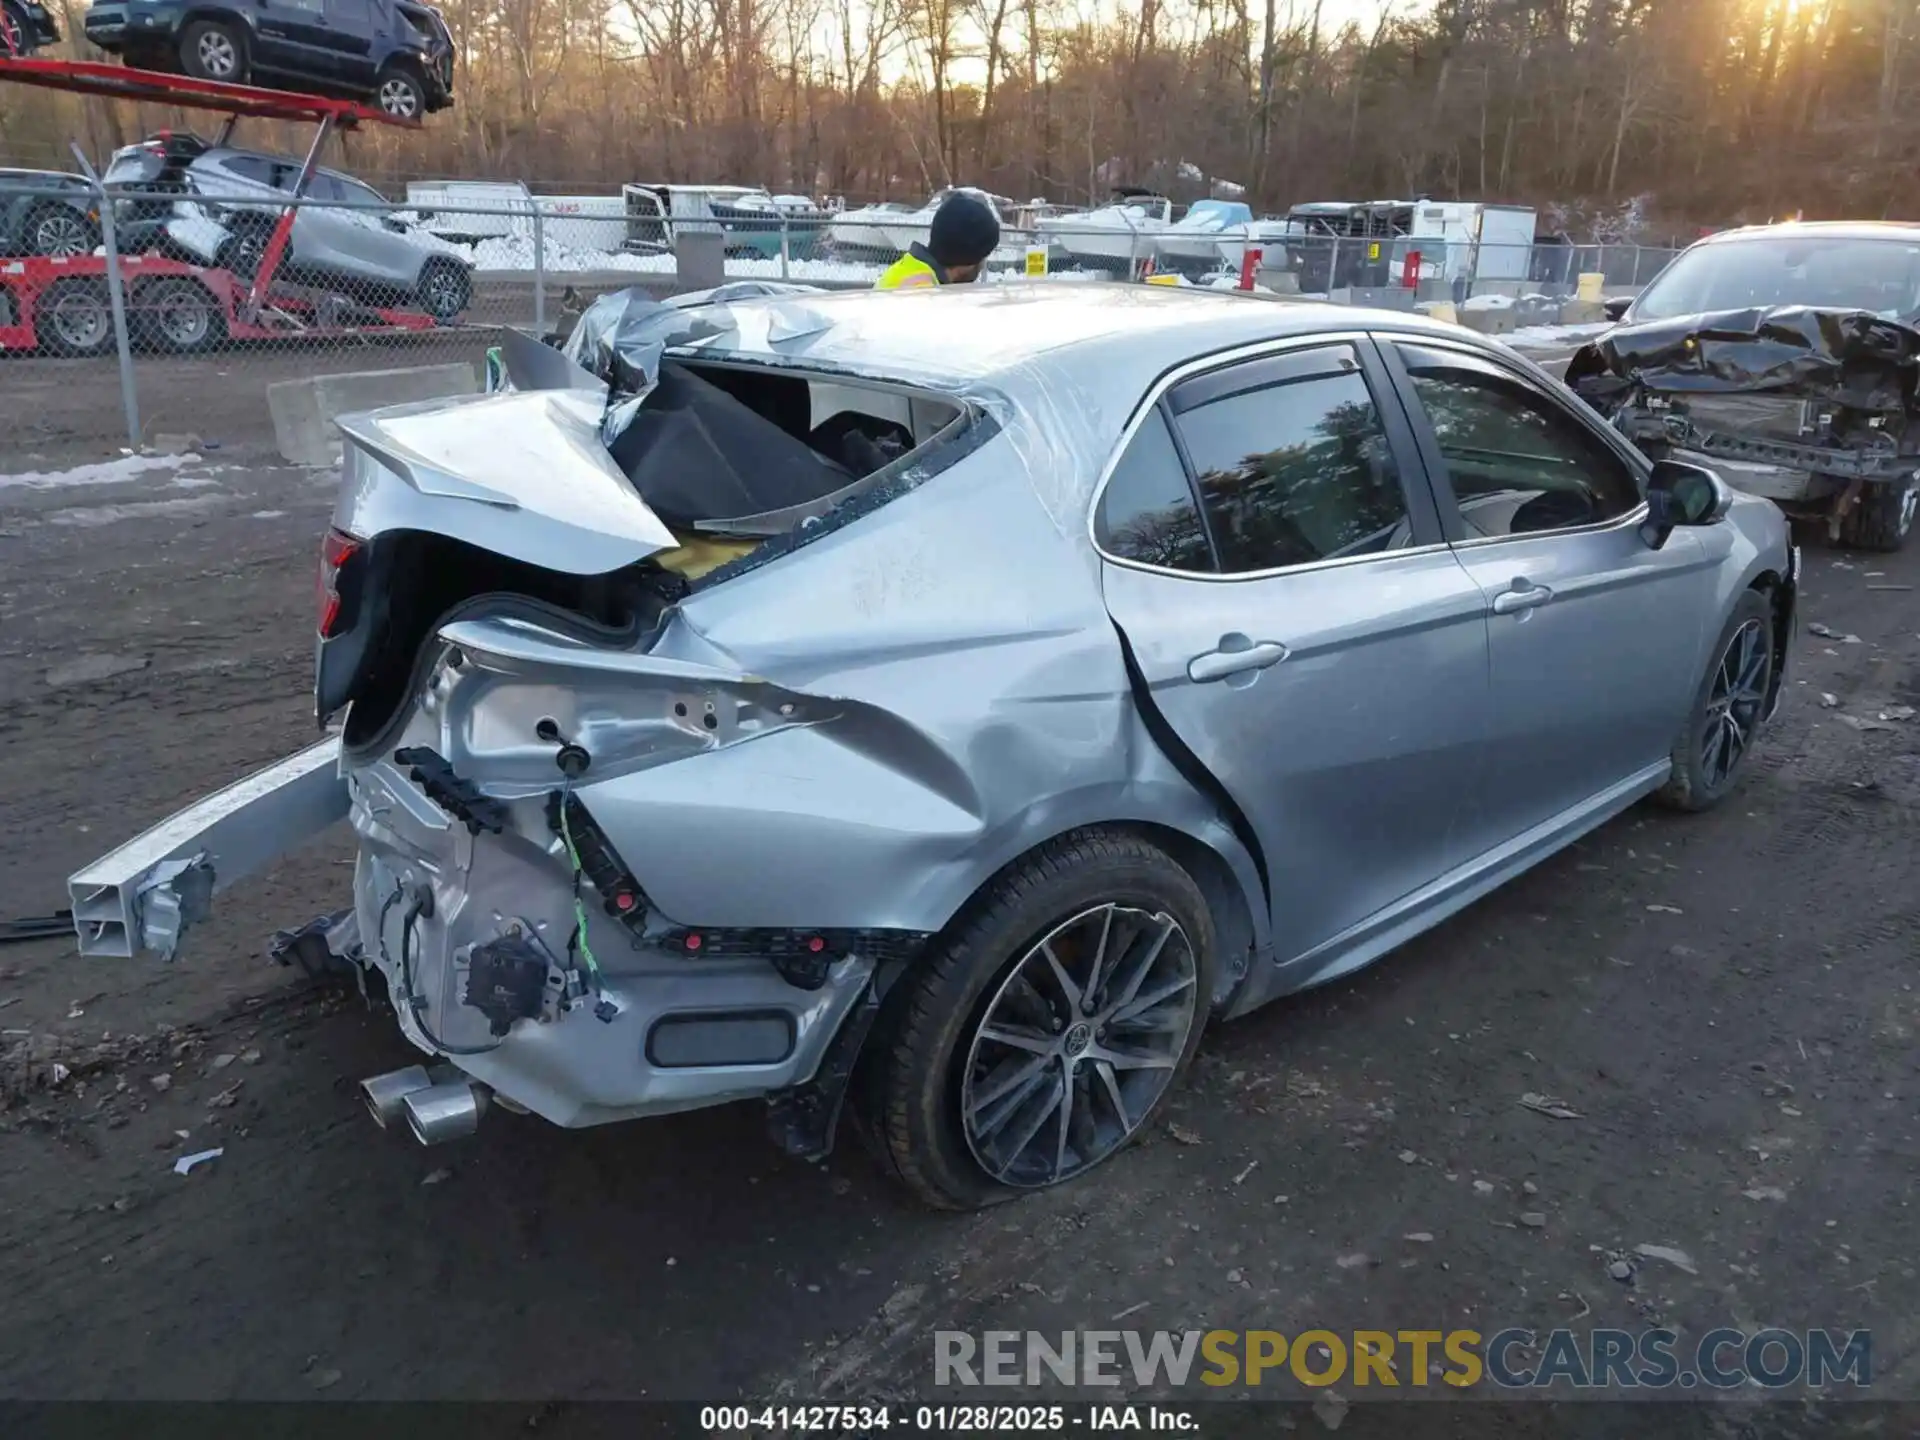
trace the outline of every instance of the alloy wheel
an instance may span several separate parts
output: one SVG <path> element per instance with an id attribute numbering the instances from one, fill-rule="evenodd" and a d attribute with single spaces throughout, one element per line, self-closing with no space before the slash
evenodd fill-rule
<path id="1" fill-rule="evenodd" d="M 70 258 L 90 253 L 92 247 L 86 226 L 76 214 L 62 210 L 48 212 L 33 227 L 33 243 L 34 253 L 51 258 Z"/>
<path id="2" fill-rule="evenodd" d="M 1753 740 L 1765 708 L 1771 654 L 1764 623 L 1757 619 L 1749 619 L 1732 635 L 1716 669 L 1708 699 L 1700 753 L 1701 773 L 1709 786 L 1715 789 L 1726 783 Z"/>
<path id="3" fill-rule="evenodd" d="M 236 46 L 229 36 L 219 30 L 206 30 L 197 40 L 196 55 L 204 74 L 217 79 L 228 79 L 236 73 L 238 68 L 238 55 Z"/>
<path id="4" fill-rule="evenodd" d="M 1195 956 L 1190 939 L 1172 915 L 1109 903 L 1084 911 L 1048 933 L 1015 963 L 983 1009 L 964 1063 L 960 1100 L 965 1138 L 974 1158 L 993 1179 L 1012 1188 L 1040 1188 L 1070 1178 L 1111 1155 L 1132 1136 L 1165 1091 L 1183 1055 L 1200 1004 Z"/>
<path id="5" fill-rule="evenodd" d="M 418 111 L 418 97 L 414 86 L 408 81 L 395 77 L 383 83 L 379 92 L 379 102 L 385 113 L 403 118 L 412 118 Z"/>
<path id="6" fill-rule="evenodd" d="M 452 319 L 462 307 L 460 277 L 447 268 L 436 268 L 426 279 L 422 295 L 423 304 L 428 313 L 438 319 Z"/>

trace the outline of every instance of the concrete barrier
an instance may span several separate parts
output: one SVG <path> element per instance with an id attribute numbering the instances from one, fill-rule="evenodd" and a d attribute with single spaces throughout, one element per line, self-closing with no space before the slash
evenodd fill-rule
<path id="1" fill-rule="evenodd" d="M 462 362 L 374 371 L 322 375 L 268 384 L 267 401 L 279 453 L 292 464 L 322 468 L 339 462 L 342 442 L 333 421 L 337 416 L 411 402 L 476 393 L 482 388 L 474 365 Z"/>

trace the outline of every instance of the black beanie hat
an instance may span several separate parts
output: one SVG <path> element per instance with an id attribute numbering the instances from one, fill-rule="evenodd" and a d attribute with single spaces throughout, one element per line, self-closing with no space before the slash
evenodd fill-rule
<path id="1" fill-rule="evenodd" d="M 948 196 L 939 206 L 931 223 L 928 251 L 944 267 L 983 263 L 999 244 L 1000 226 L 992 210 L 977 197 L 962 192 Z"/>

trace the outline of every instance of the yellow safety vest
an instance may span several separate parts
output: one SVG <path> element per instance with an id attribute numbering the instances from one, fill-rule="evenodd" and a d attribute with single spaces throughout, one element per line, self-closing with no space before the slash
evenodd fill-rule
<path id="1" fill-rule="evenodd" d="M 876 290 L 890 290 L 910 288 L 934 287 L 939 284 L 938 274 L 932 266 L 911 253 L 903 255 L 886 270 L 875 284 Z"/>

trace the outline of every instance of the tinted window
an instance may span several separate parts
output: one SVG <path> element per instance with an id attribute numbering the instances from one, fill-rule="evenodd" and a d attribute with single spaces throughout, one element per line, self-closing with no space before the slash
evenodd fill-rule
<path id="1" fill-rule="evenodd" d="M 1167 568 L 1204 572 L 1214 570 L 1212 555 L 1185 472 L 1159 409 L 1151 410 L 1120 459 L 1104 491 L 1095 524 L 1096 539 L 1103 550 L 1114 556 Z"/>
<path id="2" fill-rule="evenodd" d="M 1397 468 L 1364 377 L 1353 372 L 1300 380 L 1246 392 L 1208 403 L 1181 415 L 1179 423 L 1196 475 L 1224 572 L 1266 570 L 1399 548 L 1410 543 L 1410 528 Z"/>
<path id="3" fill-rule="evenodd" d="M 1412 365 L 1413 386 L 1435 431 L 1469 538 L 1497 537 L 1602 523 L 1631 513 L 1642 499 L 1629 467 L 1602 441 L 1529 388 L 1475 370 Z"/>
<path id="4" fill-rule="evenodd" d="M 228 155 L 217 161 L 217 169 L 228 174 L 259 184 L 272 185 L 276 184 L 276 171 L 281 168 L 272 160 L 262 157 L 243 155 Z"/>
<path id="5" fill-rule="evenodd" d="M 383 205 L 387 203 L 384 197 L 368 185 L 342 177 L 330 177 L 339 191 L 339 199 L 358 205 L 374 204 Z"/>

